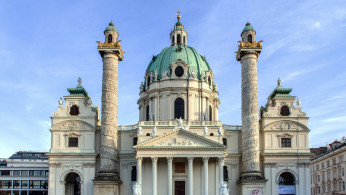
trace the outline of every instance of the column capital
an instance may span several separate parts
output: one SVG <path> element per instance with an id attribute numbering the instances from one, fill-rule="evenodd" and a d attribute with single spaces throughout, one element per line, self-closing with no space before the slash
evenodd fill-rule
<path id="1" fill-rule="evenodd" d="M 209 157 L 203 157 L 203 161 L 208 161 L 209 159 Z"/>
<path id="2" fill-rule="evenodd" d="M 195 157 L 187 157 L 188 161 L 192 161 L 194 158 Z"/>
<path id="3" fill-rule="evenodd" d="M 136 157 L 137 161 L 142 161 L 143 159 L 143 157 Z"/>
<path id="4" fill-rule="evenodd" d="M 170 161 L 170 163 L 173 159 L 173 157 L 167 157 L 167 161 Z"/>
<path id="5" fill-rule="evenodd" d="M 157 163 L 158 159 L 158 157 L 151 157 L 152 161 L 153 162 Z"/>

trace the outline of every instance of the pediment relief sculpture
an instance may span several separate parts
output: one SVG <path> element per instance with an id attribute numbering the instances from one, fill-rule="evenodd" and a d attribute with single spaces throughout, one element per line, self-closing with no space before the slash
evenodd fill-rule
<path id="1" fill-rule="evenodd" d="M 157 138 L 155 138 L 140 144 L 135 147 L 135 148 L 148 147 L 170 147 L 174 146 L 191 147 L 214 147 L 212 148 L 218 147 L 222 148 L 226 147 L 221 144 L 198 135 L 181 129 L 182 130 L 177 130 L 170 133 Z"/>
<path id="2" fill-rule="evenodd" d="M 300 123 L 293 121 L 288 121 L 283 120 L 285 121 L 280 121 L 274 122 L 264 127 L 264 130 L 270 130 L 287 131 L 300 131 L 309 130 L 306 126 Z"/>
<path id="3" fill-rule="evenodd" d="M 71 131 L 78 130 L 95 130 L 95 128 L 91 125 L 83 121 L 80 121 L 71 120 L 67 121 L 64 121 L 59 123 L 55 125 L 50 129 L 55 130 L 73 130 Z"/>

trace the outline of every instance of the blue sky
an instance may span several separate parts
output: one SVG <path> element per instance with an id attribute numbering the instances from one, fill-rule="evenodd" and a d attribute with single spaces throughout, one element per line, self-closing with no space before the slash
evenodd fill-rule
<path id="1" fill-rule="evenodd" d="M 267 97 L 276 86 L 276 81 L 279 76 L 282 81 L 282 86 L 293 88 L 291 94 L 300 97 L 303 109 L 309 117 L 310 139 L 310 146 L 324 146 L 326 142 L 331 142 L 346 135 L 346 108 L 345 104 L 346 94 L 346 63 L 345 45 L 346 19 L 346 1 L 342 0 L 327 1 L 323 0 L 304 1 L 300 0 L 284 1 L 251 1 L 247 0 L 189 1 L 49 1 L 41 0 L 13 1 L 0 0 L 0 100 L 2 104 L 0 112 L 0 157 L 6 158 L 18 150 L 48 151 L 50 147 L 50 118 L 58 105 L 59 98 L 68 94 L 66 88 L 76 86 L 78 77 L 82 77 L 84 86 L 91 96 L 95 105 L 100 105 L 102 62 L 97 50 L 97 40 L 103 41 L 103 31 L 111 19 L 119 31 L 126 59 L 119 65 L 119 125 L 128 125 L 138 123 L 138 109 L 137 102 L 140 84 L 143 79 L 146 68 L 152 57 L 169 45 L 169 33 L 176 20 L 176 11 L 180 9 L 183 23 L 189 34 L 188 45 L 194 47 L 200 54 L 205 55 L 213 70 L 219 89 L 220 105 L 219 118 L 224 124 L 241 125 L 240 98 L 240 63 L 235 60 L 235 53 L 240 35 L 245 23 L 249 21 L 257 32 L 256 39 L 263 40 L 263 50 L 259 58 L 258 65 L 259 105 L 265 105 Z"/>

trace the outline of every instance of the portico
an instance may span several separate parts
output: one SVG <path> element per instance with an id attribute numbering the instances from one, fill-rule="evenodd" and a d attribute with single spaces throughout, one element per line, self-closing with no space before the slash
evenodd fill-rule
<path id="1" fill-rule="evenodd" d="M 175 194 L 179 191 L 184 190 L 184 194 L 190 195 L 197 194 L 194 190 L 194 184 L 200 184 L 197 186 L 204 186 L 199 191 L 204 195 L 210 194 L 209 192 L 213 193 L 218 190 L 207 187 L 212 186 L 218 188 L 223 181 L 223 172 L 224 154 L 225 146 L 223 145 L 198 135 L 184 130 L 176 130 L 174 132 L 149 140 L 134 147 L 137 152 L 137 182 L 141 188 L 143 185 L 143 179 L 150 179 L 152 183 L 152 191 L 148 194 L 157 195 L 158 193 L 158 186 L 167 185 L 166 191 L 164 193 L 171 195 Z M 201 169 L 202 175 L 195 175 L 193 170 L 197 170 Z M 147 167 L 152 170 L 143 170 L 143 162 L 146 161 Z M 213 175 L 208 175 L 212 166 L 218 170 L 212 169 Z M 158 184 L 158 172 L 165 177 L 161 177 Z M 141 189 L 142 194 L 147 194 L 147 189 Z M 215 183 L 210 184 L 210 179 L 214 177 L 216 178 L 211 180 Z M 158 170 L 159 164 L 161 164 L 159 172 Z M 142 174 L 146 174 L 144 178 Z M 193 180 L 197 177 L 196 181 Z"/>

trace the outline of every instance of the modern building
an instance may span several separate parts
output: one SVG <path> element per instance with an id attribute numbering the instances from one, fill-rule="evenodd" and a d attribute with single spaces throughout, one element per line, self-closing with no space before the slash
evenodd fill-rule
<path id="1" fill-rule="evenodd" d="M 6 159 L 1 159 L 0 166 L 0 195 L 48 195 L 48 175 L 49 171 L 48 158 L 45 152 L 30 152 L 20 151 Z"/>
<path id="2" fill-rule="evenodd" d="M 249 22 L 241 31 L 241 40 L 235 57 L 242 71 L 242 126 L 223 124 L 218 118 L 219 102 L 218 89 L 212 69 L 205 56 L 199 54 L 196 49 L 188 45 L 188 35 L 178 14 L 176 23 L 170 33 L 168 45 L 158 54 L 153 56 L 144 75 L 143 81 L 140 85 L 138 104 L 139 112 L 139 122 L 133 125 L 118 126 L 118 78 L 118 63 L 124 59 L 124 53 L 118 39 L 119 33 L 112 22 L 104 31 L 105 42 L 98 42 L 98 50 L 103 60 L 102 101 L 101 113 L 92 103 L 88 93 L 79 80 L 76 88 L 68 88 L 69 94 L 59 101 L 59 107 L 52 117 L 51 137 L 52 145 L 49 154 L 49 195 L 73 194 L 94 195 L 109 194 L 175 195 L 258 194 L 291 194 L 310 195 L 310 159 L 308 118 L 302 109 L 299 99 L 291 95 L 292 88 L 282 88 L 280 79 L 269 96 L 267 104 L 258 109 L 257 61 L 262 49 L 261 41 L 255 39 L 256 32 Z"/>
<path id="3" fill-rule="evenodd" d="M 318 194 L 326 195 L 337 194 L 346 194 L 346 188 L 345 184 L 346 180 L 345 172 L 346 166 L 346 161 L 344 160 L 346 157 L 346 141 L 345 137 L 340 141 L 335 141 L 329 145 L 327 152 L 324 153 L 312 159 L 311 164 L 311 194 L 315 195 Z"/>

